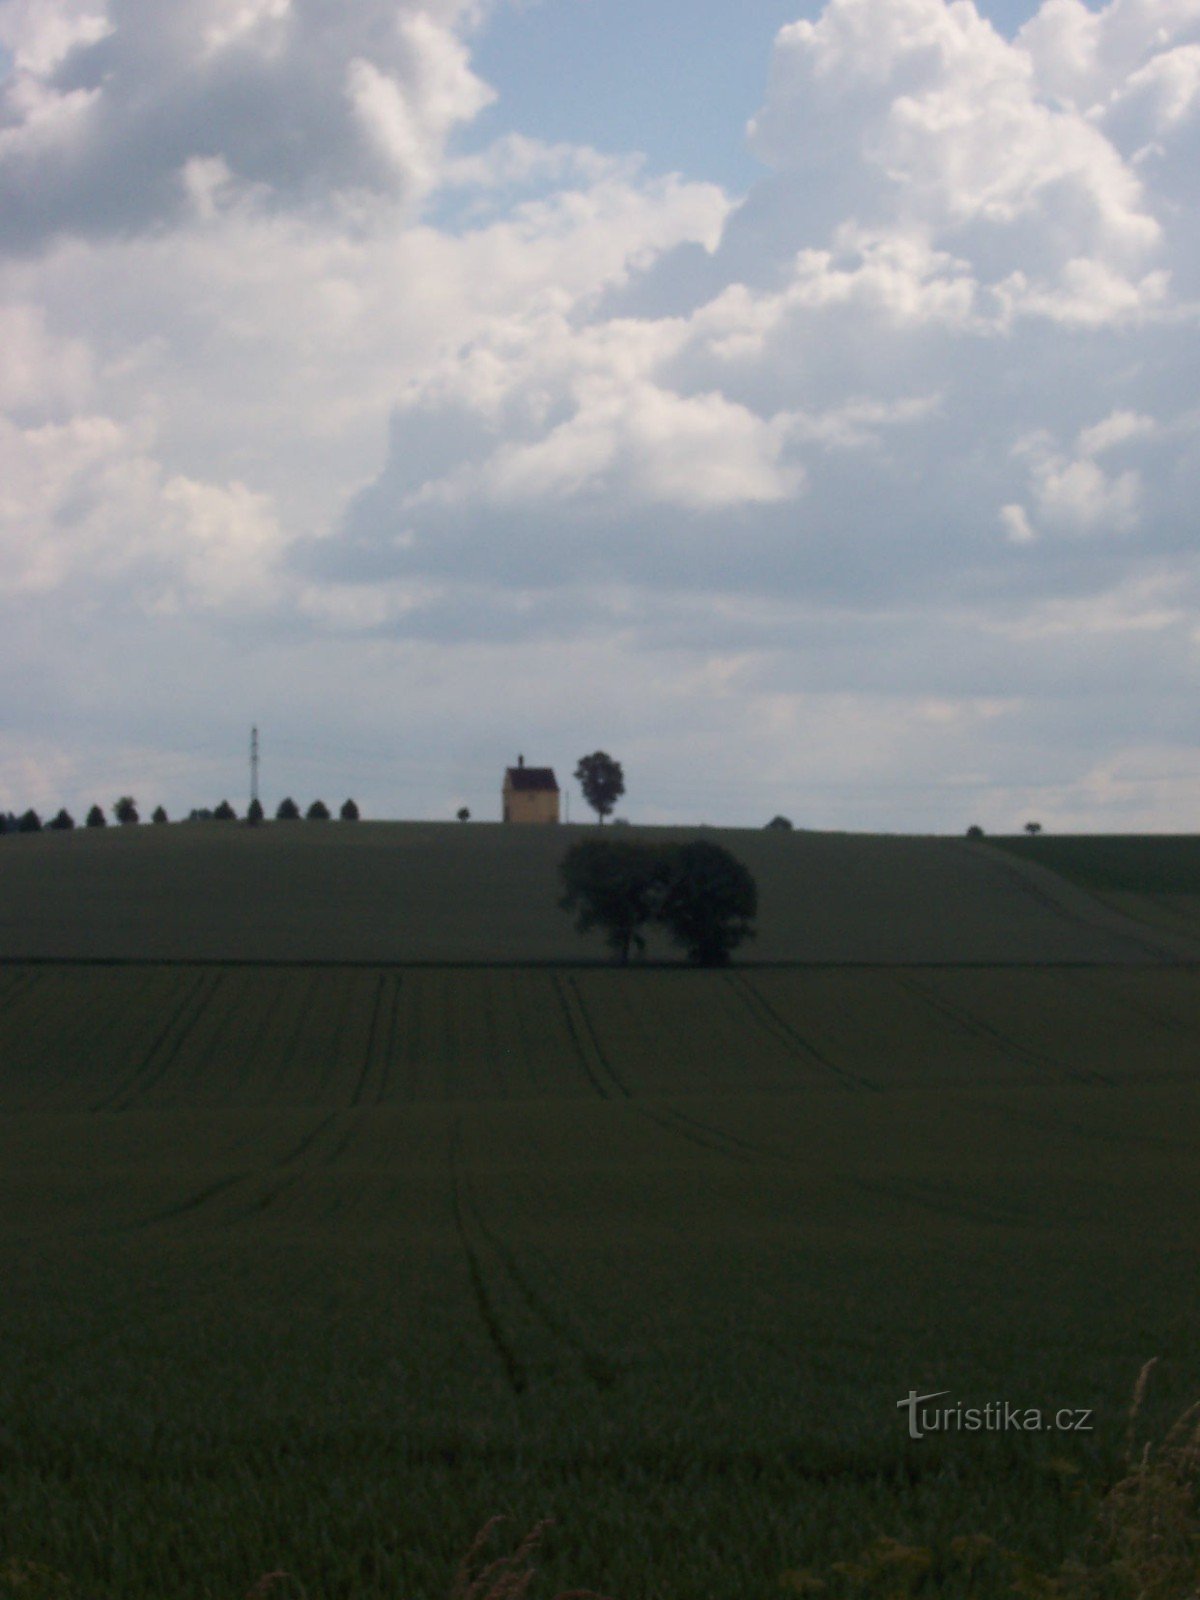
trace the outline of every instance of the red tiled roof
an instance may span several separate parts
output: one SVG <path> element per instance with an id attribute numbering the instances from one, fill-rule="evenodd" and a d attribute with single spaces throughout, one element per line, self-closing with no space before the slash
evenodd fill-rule
<path id="1" fill-rule="evenodd" d="M 547 791 L 560 792 L 552 769 L 547 767 L 535 767 L 520 766 L 506 768 L 505 785 L 515 791 Z"/>

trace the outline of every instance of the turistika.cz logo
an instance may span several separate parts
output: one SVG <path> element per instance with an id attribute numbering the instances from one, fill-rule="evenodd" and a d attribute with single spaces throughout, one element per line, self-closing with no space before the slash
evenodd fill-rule
<path id="1" fill-rule="evenodd" d="M 964 1406 L 961 1402 L 939 1407 L 929 1404 L 948 1396 L 952 1391 L 938 1391 L 922 1394 L 910 1390 L 906 1398 L 897 1403 L 898 1409 L 908 1410 L 908 1429 L 910 1438 L 919 1439 L 930 1433 L 963 1433 L 1016 1431 L 1045 1432 L 1092 1431 L 1093 1410 L 1080 1408 L 1061 1408 L 1051 1412 L 1035 1407 L 1021 1407 L 1010 1402 L 992 1401 L 982 1406 Z"/>

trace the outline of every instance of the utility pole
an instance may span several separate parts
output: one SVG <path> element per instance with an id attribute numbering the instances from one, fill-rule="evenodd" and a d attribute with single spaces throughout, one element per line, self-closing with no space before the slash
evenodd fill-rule
<path id="1" fill-rule="evenodd" d="M 250 756 L 250 773 L 251 805 L 258 801 L 258 767 L 259 759 L 257 727 L 253 727 L 251 733 Z"/>

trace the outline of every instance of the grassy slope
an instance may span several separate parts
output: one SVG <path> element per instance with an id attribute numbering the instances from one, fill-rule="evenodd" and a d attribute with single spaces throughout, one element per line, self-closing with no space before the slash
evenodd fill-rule
<path id="1" fill-rule="evenodd" d="M 1005 838 L 992 841 L 1024 863 L 1050 870 L 1077 884 L 1122 915 L 1133 918 L 1171 937 L 1191 941 L 1200 939 L 1200 835 L 1109 835 L 1105 836 L 1047 836 Z"/>
<path id="2" fill-rule="evenodd" d="M 488 824 L 300 823 L 261 827 L 207 824 L 8 837 L 0 841 L 0 956 L 262 959 L 521 961 L 600 959 L 604 952 L 598 935 L 582 941 L 558 906 L 557 864 L 569 842 L 594 828 L 508 828 Z M 760 888 L 759 937 L 744 955 L 757 961 L 1146 961 L 1164 953 L 1200 957 L 1200 940 L 1176 942 L 1138 927 L 1038 866 L 960 840 L 748 830 L 709 830 L 752 869 Z M 689 837 L 697 830 L 635 829 L 627 837 Z M 672 955 L 663 943 L 651 955 Z"/>

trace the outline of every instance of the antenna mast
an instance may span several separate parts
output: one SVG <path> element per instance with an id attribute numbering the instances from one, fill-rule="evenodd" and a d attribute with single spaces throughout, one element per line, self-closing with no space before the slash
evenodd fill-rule
<path id="1" fill-rule="evenodd" d="M 258 765 L 259 761 L 258 742 L 258 732 L 257 727 L 253 727 L 251 733 L 250 756 L 250 773 L 251 805 L 258 801 Z"/>

